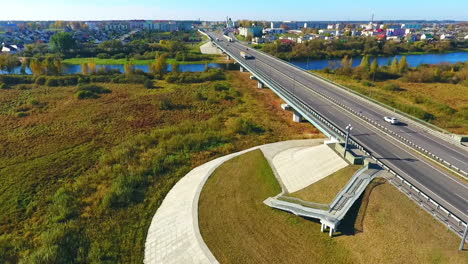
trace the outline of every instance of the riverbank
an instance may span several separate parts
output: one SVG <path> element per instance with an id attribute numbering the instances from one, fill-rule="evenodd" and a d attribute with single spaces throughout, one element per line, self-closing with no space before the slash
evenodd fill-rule
<path id="1" fill-rule="evenodd" d="M 62 60 L 64 64 L 71 65 L 80 65 L 84 63 L 88 63 L 93 62 L 97 65 L 124 65 L 130 62 L 135 65 L 148 65 L 154 62 L 156 60 L 136 60 L 132 59 L 128 60 L 124 58 L 122 59 L 102 59 L 94 57 L 88 58 L 74 58 Z M 202 64 L 211 63 L 215 62 L 215 55 L 211 60 L 195 61 L 178 61 L 173 58 L 168 58 L 167 61 L 168 64 L 172 64 L 176 63 L 181 64 Z"/>

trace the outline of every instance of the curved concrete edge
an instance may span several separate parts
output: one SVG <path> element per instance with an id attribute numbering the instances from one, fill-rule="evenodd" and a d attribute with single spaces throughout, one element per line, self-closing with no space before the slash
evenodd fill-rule
<path id="1" fill-rule="evenodd" d="M 159 263 L 218 263 L 218 262 L 205 243 L 200 232 L 198 222 L 198 206 L 200 195 L 204 185 L 213 172 L 223 163 L 235 157 L 260 148 L 271 165 L 271 160 L 274 155 L 289 148 L 310 144 L 310 140 L 293 140 L 281 142 L 268 144 L 255 147 L 215 159 L 193 169 L 178 182 L 174 186 L 169 192 L 164 199 L 153 218 L 149 228 L 145 244 L 144 263 L 148 264 Z"/>

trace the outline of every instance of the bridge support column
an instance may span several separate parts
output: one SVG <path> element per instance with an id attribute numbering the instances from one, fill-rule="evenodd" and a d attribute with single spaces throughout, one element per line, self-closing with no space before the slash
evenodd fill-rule
<path id="1" fill-rule="evenodd" d="M 322 222 L 321 224 L 321 232 L 323 233 L 325 230 L 325 226 Z"/>
<path id="2" fill-rule="evenodd" d="M 241 65 L 240 68 L 240 72 L 245 72 L 245 70 Z"/>
<path id="3" fill-rule="evenodd" d="M 302 122 L 302 118 L 303 118 L 301 114 L 294 110 L 293 113 L 293 120 L 294 122 L 298 122 L 298 123 Z"/>
<path id="4" fill-rule="evenodd" d="M 263 83 L 260 81 L 258 81 L 258 88 L 260 89 L 264 88 L 264 83 Z"/>
<path id="5" fill-rule="evenodd" d="M 329 236 L 332 237 L 333 237 L 333 233 L 334 229 L 331 227 L 329 227 Z"/>

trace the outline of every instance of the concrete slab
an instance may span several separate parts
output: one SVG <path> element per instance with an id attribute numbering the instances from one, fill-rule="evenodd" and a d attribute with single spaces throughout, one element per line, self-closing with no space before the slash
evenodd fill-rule
<path id="1" fill-rule="evenodd" d="M 279 176 L 287 192 L 292 193 L 300 190 L 320 180 L 342 168 L 343 168 L 349 165 L 336 153 L 324 144 L 316 146 L 291 148 L 277 154 L 272 160 L 272 164 Z"/>
<path id="2" fill-rule="evenodd" d="M 216 168 L 228 160 L 245 153 L 260 148 L 270 163 L 274 155 L 292 147 L 316 145 L 322 143 L 323 139 L 318 140 L 295 140 L 276 143 L 259 146 L 239 152 L 218 158 L 193 169 L 176 184 L 167 195 L 154 216 L 147 235 L 145 246 L 144 259 L 144 263 L 218 263 L 204 242 L 199 230 L 198 221 L 198 202 L 201 191 L 206 181 Z"/>
<path id="3" fill-rule="evenodd" d="M 222 51 L 217 48 L 212 42 L 208 42 L 199 47 L 202 54 L 222 54 Z"/>

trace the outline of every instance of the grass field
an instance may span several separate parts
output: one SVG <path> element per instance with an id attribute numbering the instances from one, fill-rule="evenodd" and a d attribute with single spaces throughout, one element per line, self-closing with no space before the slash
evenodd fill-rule
<path id="1" fill-rule="evenodd" d="M 434 116 L 436 118 L 430 122 L 437 126 L 457 134 L 468 134 L 468 87 L 461 84 L 435 83 L 409 83 L 398 80 L 387 81 L 383 82 L 376 82 L 374 87 L 365 86 L 365 83 L 347 77 L 330 74 L 325 74 L 317 71 L 316 73 L 365 95 L 373 98 L 383 103 L 401 110 L 415 110 L 426 112 Z M 389 91 L 384 88 L 387 83 L 394 83 L 401 87 L 401 91 Z"/>
<path id="2" fill-rule="evenodd" d="M 293 193 L 287 194 L 287 196 L 298 198 L 302 200 L 317 203 L 326 204 L 330 204 L 343 187 L 346 185 L 351 178 L 362 166 L 354 165 L 350 165 L 346 167 L 341 169 L 321 180 L 303 189 Z"/>
<path id="3" fill-rule="evenodd" d="M 69 59 L 65 59 L 63 62 L 66 64 L 73 65 L 80 65 L 84 63 L 94 62 L 98 65 L 123 65 L 129 62 L 133 63 L 135 65 L 146 65 L 150 64 L 154 62 L 154 60 L 136 60 L 132 59 L 128 60 L 124 58 L 125 59 L 109 59 L 89 58 L 73 58 Z M 166 60 L 168 64 L 172 64 L 176 62 L 179 64 L 204 64 L 213 62 L 213 60 L 203 61 L 177 61 L 172 58 L 170 58 Z"/>
<path id="4" fill-rule="evenodd" d="M 75 97 L 76 87 L 53 87 L 26 85 L 0 91 L 0 210 L 0 263 L 141 263 L 147 229 L 156 210 L 171 187 L 192 168 L 220 156 L 260 144 L 288 139 L 322 137 L 316 129 L 307 124 L 296 124 L 279 106 L 280 100 L 272 91 L 256 89 L 255 81 L 249 79 L 249 75 L 229 71 L 227 81 L 196 84 L 169 84 L 162 81 L 156 81 L 157 89 L 148 89 L 136 84 L 101 84 L 112 91 L 96 99 L 79 100 Z"/>
<path id="5" fill-rule="evenodd" d="M 320 223 L 295 216 L 291 214 L 270 208 L 263 204 L 263 200 L 278 193 L 281 189 L 261 151 L 257 150 L 235 158 L 223 164 L 213 173 L 202 191 L 199 204 L 199 221 L 202 237 L 220 263 L 468 263 L 468 254 L 458 251 L 459 238 L 388 183 L 380 184 L 373 184 L 373 189 L 367 189 L 362 201 L 366 202 L 365 206 L 353 206 L 352 210 L 342 223 L 342 234 L 332 238 L 325 233 L 320 233 Z M 354 225 L 361 219 L 360 232 L 355 232 Z"/>

